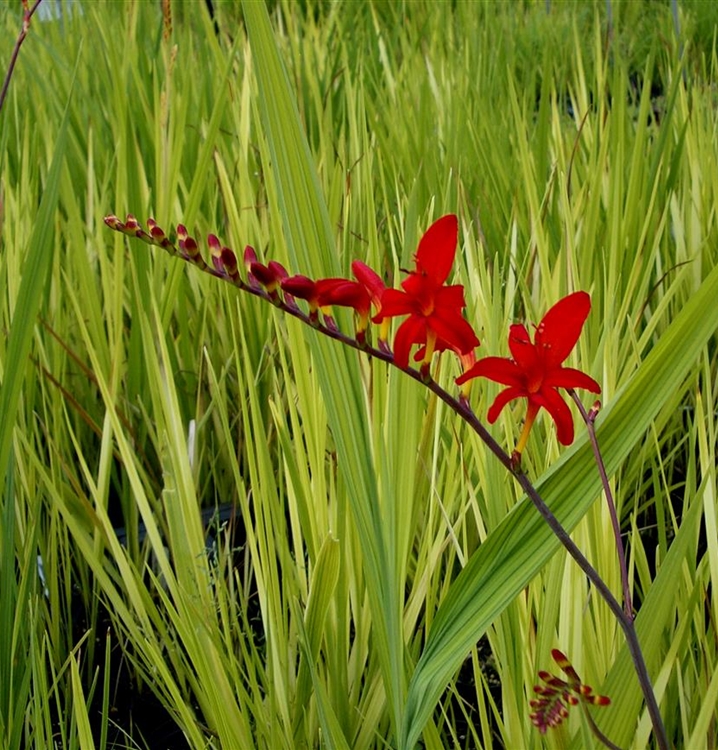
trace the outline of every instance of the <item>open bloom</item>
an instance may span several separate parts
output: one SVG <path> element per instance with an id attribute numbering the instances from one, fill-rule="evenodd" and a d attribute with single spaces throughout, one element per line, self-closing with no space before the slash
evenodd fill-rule
<path id="1" fill-rule="evenodd" d="M 454 260 L 458 235 L 458 224 L 456 215 L 447 215 L 434 222 L 421 239 L 415 257 L 415 268 L 401 284 L 403 290 L 387 289 L 381 297 L 381 311 L 373 320 L 379 322 L 391 317 L 408 315 L 397 330 L 394 342 L 394 360 L 399 367 L 407 367 L 411 348 L 415 344 L 423 347 L 423 365 L 427 367 L 436 349 L 452 349 L 460 355 L 471 353 L 480 343 L 469 323 L 463 318 L 462 311 L 465 306 L 463 285 L 444 285 Z"/>
<path id="2" fill-rule="evenodd" d="M 563 298 L 550 309 L 536 328 L 533 343 L 524 325 L 511 325 L 508 344 L 513 358 L 489 357 L 481 359 L 456 380 L 459 385 L 472 378 L 481 376 L 509 387 L 499 393 L 488 412 L 488 422 L 495 422 L 504 406 L 516 398 L 527 398 L 528 406 L 524 428 L 515 452 L 520 454 L 524 447 L 534 420 L 541 407 L 545 408 L 556 423 L 558 441 L 564 445 L 570 444 L 574 437 L 574 427 L 570 410 L 557 388 L 581 388 L 600 394 L 601 388 L 594 379 L 577 369 L 562 366 L 577 341 L 591 306 L 589 294 L 580 291 Z"/>

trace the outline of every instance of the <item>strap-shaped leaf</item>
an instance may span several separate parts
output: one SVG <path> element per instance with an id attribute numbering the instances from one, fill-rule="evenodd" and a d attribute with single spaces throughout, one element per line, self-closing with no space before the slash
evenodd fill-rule
<path id="1" fill-rule="evenodd" d="M 414 747 L 444 688 L 471 648 L 494 620 L 539 571 L 560 545 L 525 497 L 487 538 L 455 581 L 438 611 L 427 644 L 409 685 L 401 748 Z M 680 385 L 710 337 L 718 328 L 718 307 L 714 304 L 718 289 L 718 271 L 717 267 L 706 278 L 696 294 L 692 296 L 628 383 L 602 413 L 597 424 L 603 455 L 609 475 L 614 472 L 641 438 L 665 402 Z M 600 492 L 600 481 L 585 437 L 563 456 L 537 483 L 536 487 L 566 529 L 573 530 Z"/>
<path id="2" fill-rule="evenodd" d="M 5 377 L 0 390 L 0 486 L 3 486 L 12 442 L 12 435 L 22 386 L 37 317 L 52 263 L 54 227 L 54 214 L 58 203 L 60 174 L 65 158 L 69 107 L 65 111 L 55 146 L 53 158 L 46 180 L 39 209 L 28 246 L 27 259 L 8 337 L 7 354 L 4 364 Z"/>
<path id="3" fill-rule="evenodd" d="M 403 701 L 402 688 L 404 674 L 401 588 L 397 583 L 395 560 L 388 543 L 386 529 L 391 527 L 381 513 L 376 478 L 370 457 L 372 452 L 358 362 L 354 353 L 308 331 L 306 335 L 326 405 L 329 424 L 336 444 L 339 468 L 349 493 L 352 515 L 358 531 L 367 577 L 375 641 L 391 713 L 398 732 Z M 291 266 L 308 274 L 335 275 L 338 269 L 334 240 L 327 210 L 288 78 L 277 49 L 265 4 L 246 0 L 243 7 L 259 92 L 259 113 L 268 151 L 265 155 L 271 169 L 272 184 L 267 188 L 275 191 L 273 216 L 281 219 Z"/>

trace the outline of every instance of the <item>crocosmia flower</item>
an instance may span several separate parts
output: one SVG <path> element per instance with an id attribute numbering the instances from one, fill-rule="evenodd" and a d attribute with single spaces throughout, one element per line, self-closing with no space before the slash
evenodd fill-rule
<path id="1" fill-rule="evenodd" d="M 565 680 L 546 671 L 540 671 L 539 676 L 544 684 L 535 686 L 534 691 L 539 697 L 530 701 L 530 705 L 533 710 L 530 716 L 531 721 L 543 735 L 550 728 L 558 726 L 568 715 L 568 708 L 581 702 L 596 706 L 606 706 L 612 704 L 609 697 L 595 694 L 589 685 L 584 684 L 567 657 L 557 649 L 552 649 L 552 657 L 567 677 Z"/>
<path id="2" fill-rule="evenodd" d="M 373 319 L 377 322 L 396 316 L 408 316 L 398 328 L 394 341 L 394 360 L 399 367 L 407 367 L 412 345 L 423 346 L 423 366 L 427 368 L 436 349 L 451 349 L 462 355 L 472 352 L 480 343 L 473 330 L 461 313 L 465 306 L 463 285 L 444 285 L 449 275 L 455 256 L 458 234 L 458 224 L 456 215 L 447 215 L 434 222 L 421 239 L 415 257 L 415 268 L 401 284 L 403 290 L 387 289 L 381 297 L 381 312 Z"/>
<path id="3" fill-rule="evenodd" d="M 320 306 L 341 306 L 353 308 L 357 316 L 356 336 L 358 341 L 364 342 L 372 305 L 378 315 L 381 310 L 381 299 L 385 289 L 383 281 L 375 271 L 360 261 L 353 261 L 352 270 L 357 281 L 338 278 L 323 279 L 316 282 L 318 291 Z"/>
<path id="4" fill-rule="evenodd" d="M 488 412 L 488 422 L 495 422 L 504 406 L 514 399 L 526 398 L 528 402 L 525 424 L 516 451 L 519 455 L 525 446 L 532 425 L 539 410 L 545 407 L 556 424 L 558 441 L 565 446 L 573 442 L 574 435 L 573 419 L 569 408 L 557 388 L 582 388 L 598 394 L 602 390 L 595 380 L 581 371 L 563 365 L 578 339 L 591 307 L 589 294 L 580 291 L 563 298 L 550 309 L 536 328 L 533 343 L 525 325 L 511 325 L 509 337 L 510 358 L 492 357 L 482 358 L 456 380 L 459 385 L 472 378 L 483 377 L 507 386 L 496 398 Z"/>

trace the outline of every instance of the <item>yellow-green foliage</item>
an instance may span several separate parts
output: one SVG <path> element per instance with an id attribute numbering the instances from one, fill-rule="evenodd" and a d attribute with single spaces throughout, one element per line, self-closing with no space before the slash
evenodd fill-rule
<path id="1" fill-rule="evenodd" d="M 460 241 L 453 281 L 466 285 L 467 314 L 482 342 L 480 353 L 505 356 L 509 323 L 536 322 L 559 297 L 578 288 L 591 292 L 593 308 L 573 361 L 602 383 L 604 408 L 597 425 L 626 537 L 638 630 L 671 740 L 677 748 L 716 745 L 718 574 L 716 479 L 718 276 L 717 61 L 700 4 L 681 3 L 681 40 L 666 4 L 615 1 L 609 36 L 604 3 L 304 3 L 247 1 L 243 7 L 215 2 L 218 34 L 202 2 L 85 2 L 58 20 L 33 18 L 0 120 L 0 478 L 0 746 L 111 747 L 114 649 L 124 649 L 135 685 L 158 696 L 192 748 L 584 747 L 594 741 L 576 716 L 544 739 L 530 726 L 528 700 L 554 646 L 565 652 L 587 683 L 614 700 L 595 719 L 621 747 L 646 748 L 651 731 L 620 629 L 509 476 L 471 431 L 418 384 L 283 317 L 267 305 L 104 228 L 104 214 L 152 216 L 165 228 L 182 222 L 195 237 L 214 232 L 240 255 L 246 242 L 295 271 L 317 276 L 345 274 L 358 257 L 398 282 L 430 221 L 447 212 L 460 215 Z M 560 451 L 551 423 L 539 418 L 524 460 L 543 495 L 615 592 L 620 592 L 618 565 L 597 473 L 581 426 L 574 447 Z M 22 21 L 19 2 L 0 10 L 0 49 L 9 54 Z M 519 435 L 522 410 L 507 408 L 491 431 L 509 449 Z M 201 510 L 232 504 L 231 525 L 213 524 L 215 547 L 209 551 Z M 471 403 L 482 418 L 497 387 L 475 384 Z M 438 378 L 450 389 L 459 367 L 445 355 Z M 147 746 L 139 732 L 126 745 Z"/>

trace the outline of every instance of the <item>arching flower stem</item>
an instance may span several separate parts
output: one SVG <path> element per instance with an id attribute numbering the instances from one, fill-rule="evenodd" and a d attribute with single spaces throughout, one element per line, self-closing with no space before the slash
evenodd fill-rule
<path id="1" fill-rule="evenodd" d="M 595 431 L 595 419 L 600 408 L 600 402 L 596 402 L 588 413 L 574 389 L 568 389 L 569 394 L 576 404 L 583 419 L 586 424 L 589 437 L 604 491 L 614 534 L 620 569 L 624 602 L 624 610 L 627 617 L 634 618 L 631 594 L 629 584 L 625 552 L 620 530 L 620 524 L 615 503 Z"/>
<path id="2" fill-rule="evenodd" d="M 165 243 L 154 230 L 154 236 L 145 233 L 132 216 L 124 223 L 112 215 L 105 218 L 105 222 L 111 229 L 162 247 L 173 256 L 178 256 L 207 273 L 231 284 L 243 291 L 262 299 L 328 337 L 369 356 L 395 366 L 408 376 L 427 387 L 466 423 L 513 476 L 561 544 L 582 570 L 604 600 L 622 628 L 651 720 L 659 750 L 669 750 L 668 739 L 634 625 L 633 616 L 626 613 L 600 575 L 573 541 L 522 469 L 518 452 L 509 455 L 491 435 L 472 409 L 464 390 L 455 398 L 434 379 L 423 361 L 419 371 L 404 362 L 397 363 L 394 355 L 383 340 L 379 340 L 379 348 L 372 346 L 365 337 L 352 337 L 340 332 L 333 320 L 328 324 L 322 321 L 315 310 L 306 313 L 297 306 L 292 296 L 288 300 L 257 283 L 245 283 L 236 272 L 236 258 L 230 248 L 222 248 L 217 263 L 210 265 L 204 262 L 194 239 L 186 235 L 186 230 L 180 225 L 177 229 L 179 250 L 168 238 Z M 254 262 L 253 251 L 249 247 L 245 252 L 245 261 Z M 523 431 L 531 427 L 528 414 Z M 427 344 L 427 350 L 429 342 L 424 338 L 421 343 Z"/>
<path id="3" fill-rule="evenodd" d="M 262 298 L 323 334 L 369 356 L 395 366 L 411 378 L 424 385 L 439 398 L 476 433 L 485 445 L 514 477 L 543 519 L 562 545 L 582 570 L 616 618 L 623 631 L 652 723 L 658 747 L 662 750 L 669 750 L 669 743 L 635 628 L 632 614 L 627 614 L 600 575 L 574 542 L 538 492 L 527 475 L 521 470 L 514 457 L 510 456 L 493 437 L 476 415 L 466 398 L 453 396 L 421 368 L 417 370 L 411 366 L 401 367 L 395 363 L 392 353 L 358 341 L 336 329 L 327 327 L 322 323 L 313 321 L 301 310 L 287 306 L 283 301 L 272 300 L 266 292 L 242 285 L 243 290 Z"/>

